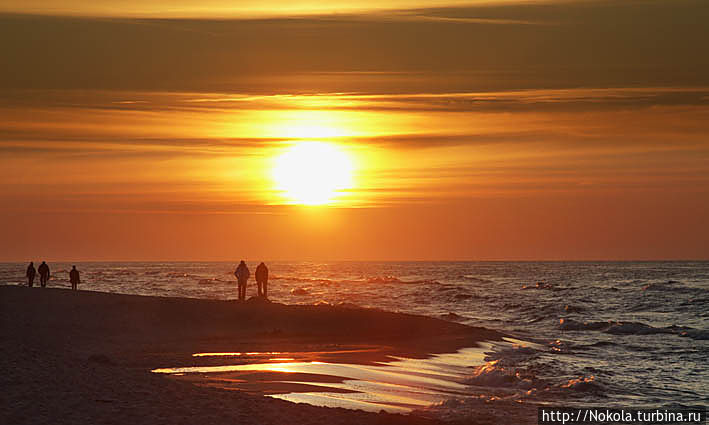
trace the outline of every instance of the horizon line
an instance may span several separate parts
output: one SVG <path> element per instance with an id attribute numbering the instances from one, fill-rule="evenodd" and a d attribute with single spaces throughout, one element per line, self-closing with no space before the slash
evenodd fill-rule
<path id="1" fill-rule="evenodd" d="M 508 263 L 623 263 L 646 262 L 650 263 L 675 262 L 709 262 L 709 257 L 703 259 L 699 258 L 689 259 L 486 259 L 482 260 L 466 259 L 420 259 L 404 260 L 382 259 L 375 260 L 345 259 L 275 259 L 243 260 L 247 262 L 300 263 L 322 262 L 327 263 L 409 263 L 497 263 L 501 262 Z M 144 260 L 114 260 L 43 260 L 37 261 L 31 260 L 32 262 L 69 263 L 234 263 L 242 260 L 206 260 L 202 259 L 184 260 L 162 260 L 158 259 Z M 0 264 L 25 264 L 28 260 L 12 261 L 1 260 Z"/>

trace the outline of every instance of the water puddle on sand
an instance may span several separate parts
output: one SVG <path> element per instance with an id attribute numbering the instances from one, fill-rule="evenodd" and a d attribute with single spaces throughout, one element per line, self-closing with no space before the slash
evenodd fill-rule
<path id="1" fill-rule="evenodd" d="M 454 397 L 469 396 L 473 394 L 464 382 L 471 374 L 471 367 L 484 364 L 485 352 L 490 350 L 492 344 L 482 343 L 479 347 L 462 349 L 454 353 L 432 355 L 424 359 L 415 359 L 386 355 L 387 361 L 364 361 L 362 365 L 356 360 L 382 348 L 329 351 L 298 352 L 204 353 L 193 354 L 195 358 L 229 359 L 232 364 L 156 369 L 152 372 L 166 374 L 201 385 L 257 393 L 294 402 L 301 402 L 319 406 L 338 407 L 378 412 L 382 410 L 393 413 L 407 413 Z"/>

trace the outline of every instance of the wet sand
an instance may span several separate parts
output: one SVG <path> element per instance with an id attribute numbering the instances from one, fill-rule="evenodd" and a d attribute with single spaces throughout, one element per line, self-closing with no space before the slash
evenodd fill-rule
<path id="1" fill-rule="evenodd" d="M 21 424 L 50 423 L 116 423 L 149 424 L 172 423 L 309 424 L 324 423 L 429 424 L 437 421 L 420 416 L 373 413 L 292 403 L 262 396 L 273 389 L 255 387 L 250 391 L 231 391 L 192 384 L 189 380 L 175 380 L 149 371 L 162 367 L 184 367 L 224 364 L 218 356 L 193 357 L 193 353 L 248 352 L 298 352 L 301 359 L 325 361 L 334 353 L 352 363 L 367 364 L 386 360 L 391 355 L 422 359 L 431 354 L 452 352 L 484 340 L 499 340 L 501 336 L 495 332 L 431 318 L 366 309 L 355 309 L 327 306 L 294 306 L 251 300 L 246 302 L 150 297 L 58 289 L 0 286 L 0 336 L 2 340 L 0 385 L 4 390 L 0 411 L 0 422 Z"/>

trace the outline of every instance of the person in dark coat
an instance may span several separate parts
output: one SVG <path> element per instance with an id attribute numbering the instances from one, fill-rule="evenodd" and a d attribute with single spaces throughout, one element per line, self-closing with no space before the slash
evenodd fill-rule
<path id="1" fill-rule="evenodd" d="M 41 287 L 46 287 L 48 281 L 50 277 L 50 270 L 47 264 L 43 261 L 41 265 L 38 267 L 38 271 L 40 275 L 40 281 Z"/>
<path id="2" fill-rule="evenodd" d="M 262 261 L 257 267 L 255 273 L 255 277 L 257 282 L 258 288 L 258 296 L 261 297 L 267 298 L 268 269 Z"/>
<path id="3" fill-rule="evenodd" d="M 80 274 L 75 265 L 71 269 L 70 274 L 70 281 L 72 286 L 72 290 L 77 290 L 77 287 L 80 282 Z"/>
<path id="4" fill-rule="evenodd" d="M 36 275 L 36 271 L 32 261 L 27 268 L 26 275 L 26 276 L 28 280 L 28 287 L 33 287 L 33 283 Z"/>
<path id="5" fill-rule="evenodd" d="M 234 275 L 236 276 L 238 283 L 238 300 L 245 300 L 246 294 L 246 290 L 247 282 L 250 276 L 250 272 L 247 266 L 243 260 L 242 260 L 236 269 Z"/>

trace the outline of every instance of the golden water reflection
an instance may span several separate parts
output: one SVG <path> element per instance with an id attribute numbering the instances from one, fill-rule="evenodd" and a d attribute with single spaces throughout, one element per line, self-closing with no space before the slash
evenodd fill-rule
<path id="1" fill-rule="evenodd" d="M 342 361 L 352 361 L 359 352 L 363 355 L 373 349 L 320 352 L 260 352 L 196 353 L 194 357 L 236 357 L 241 364 L 164 368 L 154 369 L 154 373 L 199 377 L 194 379 L 204 379 L 203 385 L 251 391 L 261 388 L 263 395 L 295 402 L 305 402 L 313 405 L 367 410 L 377 412 L 383 410 L 394 413 L 405 413 L 453 398 L 471 396 L 471 389 L 465 382 L 471 372 L 471 366 L 485 363 L 485 351 L 490 350 L 491 344 L 481 344 L 480 347 L 462 349 L 455 353 L 437 354 L 421 360 L 388 355 L 389 361 L 361 364 L 346 362 L 312 360 L 328 354 L 336 359 L 339 354 Z"/>

